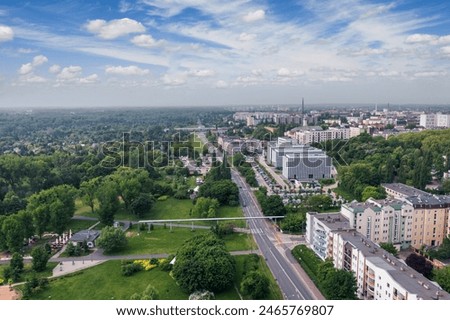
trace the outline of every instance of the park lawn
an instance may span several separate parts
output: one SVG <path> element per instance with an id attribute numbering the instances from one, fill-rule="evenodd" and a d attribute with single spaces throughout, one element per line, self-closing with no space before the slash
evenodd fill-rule
<path id="1" fill-rule="evenodd" d="M 96 221 L 92 221 L 82 220 L 72 219 L 69 224 L 67 228 L 67 230 L 71 230 L 73 234 L 81 230 L 85 230 L 97 223 Z"/>
<path id="2" fill-rule="evenodd" d="M 226 235 L 225 235 L 221 237 L 225 242 L 226 247 L 228 251 L 237 251 L 252 250 L 256 250 L 257 246 L 253 239 L 252 235 L 251 234 L 241 233 L 234 233 Z"/>
<path id="3" fill-rule="evenodd" d="M 34 295 L 31 299 L 38 300 L 44 300 L 48 299 L 57 300 L 127 300 L 135 293 L 141 293 L 150 283 L 158 290 L 160 299 L 165 300 L 186 300 L 189 296 L 181 290 L 170 276 L 168 272 L 162 271 L 158 268 L 153 269 L 149 271 L 141 271 L 129 277 L 121 276 L 121 261 L 116 260 L 112 260 L 74 274 L 69 275 L 51 280 L 48 288 Z"/>
<path id="4" fill-rule="evenodd" d="M 98 218 L 98 215 L 94 212 L 93 214 L 90 207 L 84 204 L 80 198 L 76 198 L 78 199 L 75 199 L 75 211 L 74 215 L 77 216 L 84 216 Z"/>
<path id="5" fill-rule="evenodd" d="M 171 233 L 168 226 L 165 230 L 162 226 L 155 226 L 153 230 L 149 233 L 148 231 L 141 231 L 135 230 L 127 232 L 128 238 L 128 243 L 127 247 L 119 251 L 111 253 L 111 255 L 121 255 L 144 254 L 176 253 L 179 247 L 188 239 L 198 234 L 209 232 L 207 229 L 197 229 L 193 231 L 188 228 L 173 228 Z"/>
<path id="6" fill-rule="evenodd" d="M 222 206 L 218 208 L 217 217 L 220 218 L 226 218 L 241 217 L 245 216 L 243 214 L 242 208 L 239 206 Z M 233 220 L 229 222 L 231 222 L 237 227 L 245 228 L 246 224 L 244 220 Z"/>

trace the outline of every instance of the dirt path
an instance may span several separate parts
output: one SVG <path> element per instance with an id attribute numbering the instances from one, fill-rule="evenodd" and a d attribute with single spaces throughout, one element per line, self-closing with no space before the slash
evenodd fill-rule
<path id="1" fill-rule="evenodd" d="M 18 293 L 13 289 L 14 290 L 10 290 L 9 286 L 7 285 L 3 286 L 0 286 L 0 300 L 17 300 L 19 297 Z"/>

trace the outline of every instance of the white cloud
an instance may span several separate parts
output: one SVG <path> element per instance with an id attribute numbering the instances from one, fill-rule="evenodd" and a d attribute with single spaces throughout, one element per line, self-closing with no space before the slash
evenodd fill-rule
<path id="1" fill-rule="evenodd" d="M 141 47 L 150 48 L 159 46 L 163 44 L 165 42 L 162 40 L 155 40 L 151 35 L 141 34 L 143 35 L 138 35 L 132 38 L 131 41 L 131 42 L 137 46 Z"/>
<path id="2" fill-rule="evenodd" d="M 210 69 L 203 69 L 199 70 L 192 70 L 188 72 L 188 75 L 195 77 L 199 77 L 202 78 L 207 77 L 211 77 L 215 75 L 215 71 Z"/>
<path id="3" fill-rule="evenodd" d="M 95 83 L 97 82 L 99 77 L 98 76 L 97 74 L 92 74 L 84 78 L 80 78 L 79 81 L 80 84 L 90 84 Z"/>
<path id="4" fill-rule="evenodd" d="M 139 22 L 135 20 L 127 18 L 118 19 L 107 21 L 100 19 L 92 20 L 88 21 L 85 25 L 86 30 L 94 34 L 103 39 L 107 39 L 108 40 L 113 39 L 133 33 L 145 32 L 145 27 Z"/>
<path id="5" fill-rule="evenodd" d="M 419 78 L 424 78 L 435 77 L 444 76 L 448 73 L 440 71 L 439 71 L 424 71 L 422 72 L 413 73 L 415 74 L 412 76 Z"/>
<path id="6" fill-rule="evenodd" d="M 65 81 L 70 81 L 79 78 L 82 72 L 82 67 L 78 66 L 70 66 L 68 67 L 64 67 L 61 71 L 57 76 L 58 80 Z"/>
<path id="7" fill-rule="evenodd" d="M 446 46 L 441 48 L 441 52 L 446 55 L 450 55 L 450 46 Z"/>
<path id="8" fill-rule="evenodd" d="M 435 40 L 437 37 L 433 35 L 427 34 L 414 34 L 409 36 L 408 36 L 405 41 L 407 43 L 428 43 Z"/>
<path id="9" fill-rule="evenodd" d="M 386 52 L 384 49 L 374 48 L 365 48 L 351 53 L 352 56 L 364 56 L 377 55 L 381 55 L 385 53 Z"/>
<path id="10" fill-rule="evenodd" d="M 246 22 L 253 22 L 264 19 L 265 17 L 265 11 L 261 9 L 258 9 L 258 10 L 250 12 L 244 16 L 243 17 L 242 19 Z"/>
<path id="11" fill-rule="evenodd" d="M 256 35 L 254 34 L 249 34 L 244 32 L 240 34 L 238 39 L 240 40 L 238 41 L 251 41 L 255 39 L 256 37 Z"/>
<path id="12" fill-rule="evenodd" d="M 282 78 L 286 78 L 299 76 L 304 74 L 304 72 L 295 70 L 292 71 L 284 67 L 283 67 L 277 70 L 277 76 Z"/>
<path id="13" fill-rule="evenodd" d="M 223 80 L 220 80 L 216 82 L 215 87 L 215 88 L 222 89 L 226 88 L 228 87 L 228 83 L 227 82 Z"/>
<path id="14" fill-rule="evenodd" d="M 34 52 L 34 50 L 27 48 L 20 48 L 16 51 L 19 53 L 24 54 L 29 54 Z"/>
<path id="15" fill-rule="evenodd" d="M 412 44 L 422 44 L 441 45 L 450 44 L 450 35 L 440 36 L 428 34 L 415 34 L 408 36 L 405 41 L 405 43 Z"/>
<path id="16" fill-rule="evenodd" d="M 169 86 L 180 86 L 185 84 L 186 83 L 186 79 L 182 76 L 178 75 L 170 75 L 166 74 L 162 77 L 162 81 L 164 85 Z"/>
<path id="17" fill-rule="evenodd" d="M 32 62 L 28 63 L 22 65 L 19 70 L 19 74 L 23 75 L 32 73 L 35 69 L 36 67 L 40 66 L 45 63 L 48 62 L 48 58 L 42 55 L 39 55 L 34 57 Z"/>
<path id="18" fill-rule="evenodd" d="M 48 62 L 48 58 L 42 55 L 38 55 L 33 58 L 33 62 L 32 63 L 34 67 L 39 66 L 47 62 Z"/>
<path id="19" fill-rule="evenodd" d="M 8 26 L 0 25 L 0 42 L 13 40 L 14 36 L 14 32 L 12 28 Z"/>
<path id="20" fill-rule="evenodd" d="M 33 68 L 32 63 L 26 63 L 28 64 L 23 64 L 20 68 L 19 70 L 19 74 L 24 75 L 32 72 L 33 70 Z"/>
<path id="21" fill-rule="evenodd" d="M 292 76 L 291 72 L 286 68 L 281 68 L 277 71 L 277 75 L 281 77 L 288 77 Z"/>
<path id="22" fill-rule="evenodd" d="M 21 77 L 20 80 L 21 82 L 32 83 L 44 83 L 48 80 L 40 76 L 32 74 L 28 74 L 26 75 Z"/>
<path id="23" fill-rule="evenodd" d="M 134 65 L 131 65 L 126 67 L 120 66 L 108 66 L 105 70 L 106 74 L 125 75 L 129 75 L 140 76 L 149 74 L 151 72 L 147 69 L 142 69 Z"/>
<path id="24" fill-rule="evenodd" d="M 52 65 L 49 69 L 49 72 L 53 74 L 56 74 L 60 72 L 61 70 L 61 66 L 56 64 Z"/>

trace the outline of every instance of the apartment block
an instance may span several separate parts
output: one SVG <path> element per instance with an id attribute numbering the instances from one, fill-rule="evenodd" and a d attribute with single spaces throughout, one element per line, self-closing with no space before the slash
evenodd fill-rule
<path id="1" fill-rule="evenodd" d="M 400 200 L 393 199 L 389 200 L 378 200 L 370 199 L 365 202 L 361 203 L 354 201 L 350 203 L 342 205 L 341 210 L 341 214 L 349 220 L 351 227 L 369 239 L 377 243 L 392 243 L 402 248 L 407 248 L 412 244 L 413 220 L 414 209 L 412 205 Z"/>
<path id="2" fill-rule="evenodd" d="M 351 134 L 356 135 L 358 131 L 354 130 L 352 132 L 350 128 L 331 128 L 324 130 L 320 127 L 314 126 L 316 127 L 303 127 L 295 128 L 285 133 L 285 135 L 295 139 L 299 144 L 307 144 L 323 142 L 324 141 L 340 139 L 345 140 L 350 139 Z"/>
<path id="3" fill-rule="evenodd" d="M 383 184 L 387 194 L 394 198 L 399 199 L 410 206 L 414 207 L 412 218 L 412 222 L 411 245 L 415 248 L 419 248 L 424 245 L 429 246 L 438 246 L 442 244 L 445 237 L 450 236 L 450 197 L 434 195 L 403 184 L 395 183 L 393 184 Z"/>
<path id="4" fill-rule="evenodd" d="M 336 268 L 353 272 L 357 281 L 357 294 L 360 299 L 375 300 L 450 300 L 450 294 L 444 291 L 439 287 L 386 251 L 351 227 L 349 221 L 342 215 L 338 213 L 328 214 L 311 213 L 307 213 L 306 240 L 314 252 L 322 259 L 331 258 Z"/>
<path id="5" fill-rule="evenodd" d="M 450 128 L 450 114 L 447 114 L 437 113 L 435 114 L 421 114 L 420 117 L 420 126 L 424 127 L 425 128 Z"/>

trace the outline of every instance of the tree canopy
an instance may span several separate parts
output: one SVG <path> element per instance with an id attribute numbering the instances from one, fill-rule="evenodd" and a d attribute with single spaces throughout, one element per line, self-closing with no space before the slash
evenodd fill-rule
<path id="1" fill-rule="evenodd" d="M 190 293 L 201 290 L 207 290 L 216 293 L 225 290 L 231 286 L 233 282 L 235 273 L 235 261 L 226 249 L 223 241 L 219 239 L 211 232 L 206 234 L 198 235 L 185 242 L 177 251 L 175 264 L 173 268 L 173 274 L 182 289 Z"/>

